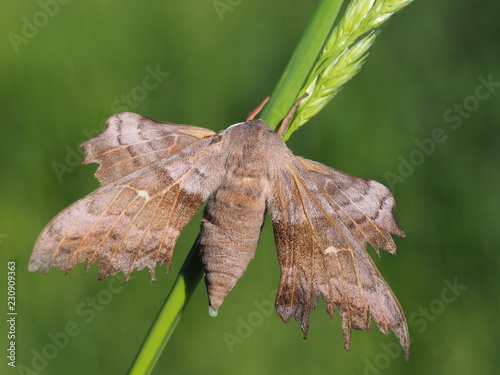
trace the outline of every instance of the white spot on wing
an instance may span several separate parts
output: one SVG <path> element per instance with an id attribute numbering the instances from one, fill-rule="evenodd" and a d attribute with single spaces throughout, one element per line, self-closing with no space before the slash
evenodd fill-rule
<path id="1" fill-rule="evenodd" d="M 337 253 L 341 250 L 332 246 L 331 246 L 329 247 L 324 250 L 324 254 L 326 255 L 332 253 L 336 254 Z"/>
<path id="2" fill-rule="evenodd" d="M 149 200 L 150 198 L 149 194 L 146 191 L 142 190 L 138 190 L 137 192 L 139 196 L 145 199 L 145 200 Z"/>

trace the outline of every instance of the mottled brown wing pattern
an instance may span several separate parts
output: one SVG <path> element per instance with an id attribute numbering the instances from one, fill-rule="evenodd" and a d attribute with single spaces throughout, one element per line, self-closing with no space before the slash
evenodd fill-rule
<path id="1" fill-rule="evenodd" d="M 108 119 L 105 131 L 81 145 L 86 154 L 83 164 L 94 163 L 100 163 L 95 175 L 100 181 L 102 185 L 112 182 L 145 166 L 156 162 L 179 151 L 188 145 L 202 138 L 215 135 L 213 131 L 199 127 L 161 122 L 130 112 L 122 112 L 114 115 Z"/>
<path id="2" fill-rule="evenodd" d="M 409 348 L 408 330 L 402 310 L 397 300 L 366 252 L 366 240 L 376 245 L 384 244 L 385 248 L 394 251 L 393 243 L 387 240 L 388 230 L 403 235 L 392 216 L 393 202 L 387 196 L 388 190 L 376 182 L 346 175 L 318 163 L 292 156 L 285 159 L 282 171 L 275 180 L 273 196 L 269 200 L 269 207 L 272 218 L 279 261 L 282 273 L 276 301 L 277 312 L 286 323 L 293 316 L 300 324 L 305 336 L 308 330 L 310 311 L 316 307 L 318 296 L 322 296 L 331 318 L 337 308 L 341 317 L 344 334 L 344 346 L 350 348 L 351 328 L 370 331 L 370 315 L 386 335 L 390 327 L 399 339 L 407 356 Z"/>
<path id="3" fill-rule="evenodd" d="M 406 237 L 398 225 L 394 217 L 395 203 L 394 198 L 389 190 L 378 182 L 344 173 L 317 162 L 299 157 L 297 157 L 315 181 L 318 187 L 341 218 L 343 222 L 354 236 L 363 244 L 365 240 L 370 243 L 379 256 L 378 248 L 383 249 L 393 254 L 396 252 L 396 246 L 390 234 L 393 233 L 402 238 Z"/>
<path id="4" fill-rule="evenodd" d="M 76 264 L 88 259 L 87 268 L 95 262 L 99 262 L 99 278 L 110 276 L 122 270 L 127 277 L 133 269 L 149 268 L 154 280 L 154 268 L 157 262 L 170 264 L 175 243 L 181 231 L 220 182 L 222 172 L 205 161 L 208 156 L 216 163 L 223 147 L 216 136 L 211 136 L 209 131 L 201 132 L 199 128 L 180 125 L 180 132 L 176 131 L 176 125 L 156 122 L 148 119 L 140 120 L 140 116 L 124 113 L 111 118 L 105 131 L 99 137 L 86 142 L 87 161 L 97 161 L 102 162 L 100 176 L 103 186 L 61 212 L 48 224 L 39 237 L 30 260 L 29 271 L 40 270 L 45 273 L 52 266 L 68 271 Z M 141 143 L 136 141 L 130 148 L 115 130 L 120 116 L 130 122 L 132 129 L 121 128 L 123 133 L 138 131 L 141 135 Z M 140 129 L 141 121 L 148 129 Z M 139 121 L 131 121 L 134 116 Z"/>

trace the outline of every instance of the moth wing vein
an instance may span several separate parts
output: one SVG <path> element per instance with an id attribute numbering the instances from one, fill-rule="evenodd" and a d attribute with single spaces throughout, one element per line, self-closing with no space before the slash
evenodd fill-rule
<path id="1" fill-rule="evenodd" d="M 82 247 L 82 245 L 92 230 L 101 220 L 105 214 L 116 201 L 125 189 L 127 187 L 123 186 L 122 188 L 108 204 L 107 204 L 105 209 L 101 213 L 96 220 L 94 220 L 90 227 L 86 232 L 81 238 L 77 246 L 77 248 L 74 252 L 70 260 L 71 264 L 73 262 L 75 257 L 78 253 Z M 97 246 L 92 253 L 88 258 L 89 260 L 93 259 L 98 250 Z M 110 189 L 111 192 L 114 189 Z M 89 202 L 87 206 L 91 204 Z M 90 201 L 92 202 L 95 200 Z"/>

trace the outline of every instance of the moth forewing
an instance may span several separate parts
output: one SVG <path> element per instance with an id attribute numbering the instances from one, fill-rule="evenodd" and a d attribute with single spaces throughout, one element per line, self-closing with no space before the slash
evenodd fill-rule
<path id="1" fill-rule="evenodd" d="M 107 120 L 105 130 L 93 138 L 83 143 L 81 147 L 85 150 L 84 164 L 93 163 L 99 163 L 100 165 L 96 172 L 96 176 L 102 184 L 110 183 L 150 164 L 154 164 L 178 152 L 182 149 L 198 140 L 215 134 L 213 131 L 198 127 L 161 122 L 129 112 L 123 112 L 112 116 Z"/>
<path id="2" fill-rule="evenodd" d="M 99 263 L 99 278 L 106 277 L 122 271 L 128 279 L 131 270 L 149 268 L 154 280 L 154 268 L 158 262 L 170 264 L 175 243 L 180 233 L 202 204 L 220 183 L 222 172 L 220 168 L 212 168 L 207 159 L 217 162 L 221 149 L 219 142 L 212 142 L 209 129 L 203 132 L 199 128 L 159 122 L 130 113 L 123 113 L 111 117 L 104 132 L 84 144 L 88 161 L 97 161 L 102 164 L 97 173 L 103 186 L 58 214 L 47 226 L 39 237 L 30 260 L 30 272 L 40 268 L 45 273 L 52 266 L 68 271 L 77 263 L 88 259 L 88 266 L 95 262 Z M 121 134 L 138 133 L 136 142 L 126 144 Z M 154 161 L 149 159 L 154 154 Z M 211 173 L 207 173 L 208 165 Z"/>

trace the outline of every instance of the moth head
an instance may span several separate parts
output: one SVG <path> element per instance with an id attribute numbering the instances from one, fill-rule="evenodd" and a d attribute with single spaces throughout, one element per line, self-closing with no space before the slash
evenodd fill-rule
<path id="1" fill-rule="evenodd" d="M 284 144 L 272 129 L 262 120 L 258 119 L 239 123 L 232 125 L 222 132 L 225 138 L 232 142 L 247 142 L 250 140 L 257 145 L 261 144 L 266 147 L 271 146 L 269 143 L 276 143 L 276 141 L 284 146 Z"/>

